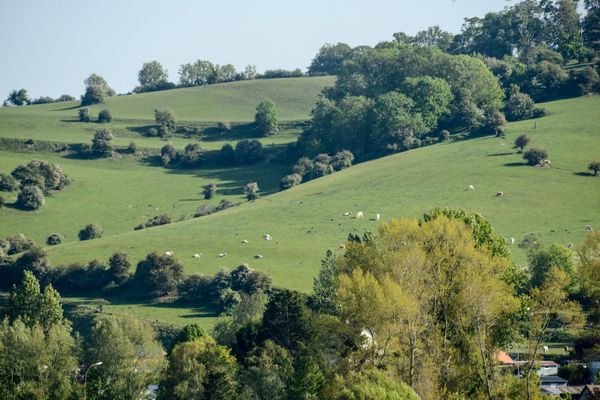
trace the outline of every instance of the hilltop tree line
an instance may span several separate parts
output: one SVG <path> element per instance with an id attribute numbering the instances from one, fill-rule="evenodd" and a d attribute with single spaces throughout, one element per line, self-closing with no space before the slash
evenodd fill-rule
<path id="1" fill-rule="evenodd" d="M 43 253 L 30 251 L 0 269 L 4 286 L 14 281 L 0 334 L 0 395 L 4 398 L 106 398 L 118 394 L 119 398 L 134 399 L 151 384 L 159 384 L 158 399 L 372 399 L 390 398 L 407 399 L 471 398 L 492 399 L 540 399 L 536 369 L 540 344 L 565 329 L 575 330 L 583 325 L 585 307 L 589 324 L 598 318 L 600 234 L 592 231 L 578 250 L 575 264 L 570 250 L 561 245 L 543 246 L 531 234 L 520 243 L 527 255 L 529 268 L 523 270 L 511 263 L 506 242 L 481 215 L 450 209 L 434 209 L 421 220 L 393 220 L 380 226 L 376 233 L 350 234 L 344 254 L 328 253 L 314 282 L 313 295 L 272 288 L 269 277 L 244 265 L 209 277 L 202 275 L 183 276 L 183 267 L 173 255 L 152 253 L 139 262 L 133 275 L 125 253 L 115 253 L 107 262 L 93 261 L 87 266 L 52 267 Z M 143 297 L 179 296 L 191 305 L 213 302 L 230 318 L 220 320 L 211 333 L 196 325 L 188 325 L 161 346 L 152 327 L 138 321 L 97 313 L 89 323 L 90 328 L 76 334 L 61 308 L 59 291 L 66 293 L 119 290 L 129 284 Z M 500 370 L 496 354 L 516 342 L 523 346 L 521 378 Z M 576 355 L 583 358 L 599 341 L 595 336 L 584 336 L 577 341 Z"/>

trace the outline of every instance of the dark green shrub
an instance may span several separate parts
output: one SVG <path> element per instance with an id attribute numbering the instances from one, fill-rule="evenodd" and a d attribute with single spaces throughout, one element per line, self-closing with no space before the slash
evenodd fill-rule
<path id="1" fill-rule="evenodd" d="M 3 191 L 13 191 L 18 189 L 19 187 L 19 183 L 13 176 L 9 175 L 8 174 L 0 173 L 0 190 Z"/>
<path id="2" fill-rule="evenodd" d="M 138 263 L 134 278 L 138 288 L 144 293 L 149 293 L 154 296 L 162 296 L 176 293 L 177 287 L 183 277 L 183 266 L 175 257 L 166 255 L 159 255 L 156 253 L 151 253 L 143 260 Z"/>
<path id="3" fill-rule="evenodd" d="M 219 153 L 219 162 L 224 165 L 230 165 L 234 163 L 235 159 L 235 151 L 233 147 L 228 143 L 227 143 L 222 146 L 222 147 Z"/>
<path id="4" fill-rule="evenodd" d="M 203 191 L 204 199 L 208 200 L 213 198 L 216 193 L 217 189 L 217 185 L 213 183 L 211 183 L 204 186 L 203 187 Z"/>
<path id="5" fill-rule="evenodd" d="M 450 132 L 447 130 L 442 130 L 439 135 L 439 139 L 444 141 L 449 139 L 450 135 Z"/>
<path id="6" fill-rule="evenodd" d="M 169 135 L 175 131 L 176 127 L 176 119 L 175 115 L 172 111 L 168 110 L 161 110 L 155 109 L 155 121 L 158 126 L 157 130 L 160 137 L 165 137 Z"/>
<path id="7" fill-rule="evenodd" d="M 101 238 L 103 233 L 102 229 L 100 226 L 93 224 L 89 224 L 80 230 L 78 236 L 80 240 L 91 240 L 99 238 Z"/>
<path id="8" fill-rule="evenodd" d="M 47 239 L 47 243 L 49 246 L 53 246 L 61 244 L 64 238 L 60 233 L 52 233 Z"/>
<path id="9" fill-rule="evenodd" d="M 11 255 L 19 253 L 30 250 L 33 246 L 33 242 L 27 238 L 24 234 L 17 234 L 16 236 L 10 237 L 5 240 L 5 245 L 4 247 L 7 254 Z"/>
<path id="10" fill-rule="evenodd" d="M 248 201 L 252 201 L 257 199 L 261 196 L 259 194 L 260 190 L 258 184 L 255 182 L 250 182 L 244 186 L 243 191 Z"/>
<path id="11" fill-rule="evenodd" d="M 204 275 L 195 275 L 186 276 L 178 286 L 178 291 L 181 298 L 188 302 L 202 302 L 206 300 L 211 300 L 209 294 L 211 279 Z"/>
<path id="12" fill-rule="evenodd" d="M 78 117 L 80 122 L 90 122 L 90 118 L 89 109 L 87 107 L 79 109 L 78 113 Z"/>
<path id="13" fill-rule="evenodd" d="M 535 108 L 535 104 L 532 98 L 528 95 L 524 93 L 517 93 L 510 96 L 505 106 L 506 116 L 509 121 L 516 121 L 531 118 L 533 117 L 533 113 Z"/>
<path id="14" fill-rule="evenodd" d="M 354 156 L 351 151 L 346 150 L 336 153 L 331 159 L 331 165 L 334 171 L 339 171 L 344 169 L 349 168 L 354 160 Z"/>
<path id="15" fill-rule="evenodd" d="M 92 140 L 91 148 L 91 152 L 94 157 L 111 157 L 113 154 L 113 148 L 112 141 L 113 137 L 111 131 L 107 129 L 100 129 L 96 131 L 96 132 Z"/>
<path id="16" fill-rule="evenodd" d="M 98 115 L 98 122 L 101 123 L 110 123 L 112 120 L 112 116 L 109 110 L 105 109 L 104 109 L 100 111 Z"/>
<path id="17" fill-rule="evenodd" d="M 592 161 L 588 166 L 588 170 L 592 171 L 595 177 L 596 176 L 598 175 L 598 171 L 600 171 L 600 161 Z"/>
<path id="18" fill-rule="evenodd" d="M 302 177 L 300 174 L 294 173 L 295 174 L 291 174 L 284 176 L 280 182 L 280 190 L 286 190 L 290 188 L 300 184 L 302 181 Z"/>
<path id="19" fill-rule="evenodd" d="M 39 187 L 32 185 L 27 185 L 22 187 L 18 195 L 17 200 L 17 206 L 23 209 L 28 210 L 36 210 L 43 206 L 45 202 L 45 198 L 43 192 Z"/>
<path id="20" fill-rule="evenodd" d="M 522 153 L 525 147 L 529 144 L 531 140 L 529 136 L 525 134 L 519 136 L 515 139 L 514 146 L 514 147 L 520 149 L 519 153 Z"/>
<path id="21" fill-rule="evenodd" d="M 257 130 L 261 136 L 270 136 L 274 134 L 278 131 L 278 122 L 277 113 L 275 109 L 275 104 L 270 100 L 265 100 L 258 105 L 256 109 L 255 120 L 255 126 Z"/>
<path id="22" fill-rule="evenodd" d="M 235 150 L 235 159 L 241 164 L 252 164 L 257 162 L 263 158 L 263 152 L 262 145 L 259 141 L 255 139 L 249 140 L 248 139 L 237 142 Z"/>
<path id="23" fill-rule="evenodd" d="M 140 230 L 146 228 L 162 225 L 168 224 L 171 223 L 171 217 L 165 214 L 161 214 L 153 217 L 149 219 L 146 223 L 137 225 L 134 229 L 135 230 Z"/>
<path id="24" fill-rule="evenodd" d="M 540 148 L 531 148 L 523 153 L 523 157 L 527 162 L 528 164 L 533 166 L 538 165 L 542 165 L 543 161 L 548 158 L 548 153 L 544 149 Z"/>
<path id="25" fill-rule="evenodd" d="M 132 143 L 131 141 L 126 149 L 126 153 L 133 154 L 135 154 L 137 151 L 137 147 L 136 143 L 132 141 Z"/>

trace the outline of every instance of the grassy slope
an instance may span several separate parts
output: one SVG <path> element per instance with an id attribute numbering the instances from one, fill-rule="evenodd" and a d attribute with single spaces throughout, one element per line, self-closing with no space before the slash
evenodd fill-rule
<path id="1" fill-rule="evenodd" d="M 33 154 L 0 152 L 0 171 L 11 172 L 18 164 L 25 164 L 32 159 L 44 159 L 61 165 L 72 182 L 67 188 L 48 197 L 45 206 L 38 211 L 26 212 L 10 207 L 0 209 L 0 239 L 21 231 L 37 243 L 43 243 L 51 232 L 61 232 L 65 237 L 67 243 L 77 241 L 77 231 L 87 223 L 97 223 L 103 227 L 105 236 L 132 231 L 134 226 L 157 214 L 167 213 L 175 222 L 183 216 L 189 216 L 202 204 L 216 204 L 223 198 L 236 202 L 244 201 L 242 187 L 250 181 L 258 179 L 264 194 L 278 190 L 279 179 L 289 171 L 278 164 L 259 164 L 249 167 L 237 167 L 225 169 L 174 170 L 143 165 L 131 157 L 121 159 L 95 160 L 66 159 L 55 154 Z M 202 186 L 210 182 L 217 183 L 219 190 L 215 198 L 208 201 L 202 199 Z M 17 192 L 1 194 L 10 203 L 16 199 Z"/>
<path id="2" fill-rule="evenodd" d="M 280 120 L 287 121 L 307 119 L 317 97 L 322 88 L 333 84 L 335 77 L 313 77 L 246 81 L 140 94 L 129 96 L 117 96 L 109 98 L 102 104 L 89 107 L 91 116 L 94 120 L 99 111 L 105 108 L 110 110 L 113 117 L 113 122 L 101 126 L 113 129 L 116 144 L 124 146 L 134 139 L 140 148 L 158 148 L 165 144 L 161 139 L 143 137 L 131 129 L 153 124 L 154 110 L 158 108 L 167 108 L 173 110 L 180 122 L 249 122 L 253 120 L 256 104 L 265 99 L 271 99 L 276 103 Z M 0 137 L 27 139 L 48 140 L 69 143 L 89 142 L 94 133 L 100 126 L 95 123 L 77 123 L 78 102 L 68 102 L 33 106 L 0 108 Z M 223 140 L 204 142 L 203 147 L 214 149 L 231 140 L 224 136 Z M 280 143 L 292 140 L 290 136 L 285 136 L 262 139 L 263 143 Z M 174 138 L 172 142 L 181 147 L 190 142 L 190 139 Z"/>
<path id="3" fill-rule="evenodd" d="M 394 217 L 420 217 L 422 213 L 437 205 L 463 208 L 478 211 L 490 219 L 501 234 L 521 239 L 527 233 L 536 233 L 545 242 L 580 242 L 584 235 L 584 225 L 600 226 L 600 179 L 583 175 L 588 162 L 599 157 L 600 137 L 598 130 L 600 97 L 559 101 L 545 104 L 550 115 L 536 121 L 525 121 L 509 125 L 506 139 L 488 137 L 465 142 L 443 144 L 392 156 L 359 165 L 344 171 L 212 216 L 137 232 L 131 232 L 88 242 L 73 242 L 50 249 L 50 257 L 57 263 L 100 257 L 105 258 L 115 250 L 127 251 L 135 261 L 151 251 L 173 250 L 186 266 L 186 272 L 213 273 L 221 266 L 233 266 L 246 262 L 271 274 L 276 284 L 310 292 L 312 279 L 326 250 L 337 248 L 350 232 L 376 229 L 377 223 L 368 219 L 380 212 L 385 220 Z M 510 147 L 516 136 L 527 132 L 533 139 L 533 145 L 547 148 L 553 168 L 543 169 L 524 166 L 521 157 Z M 365 218 L 360 220 L 342 217 L 343 211 L 365 211 Z M 523 255 L 515 246 L 513 250 L 517 261 L 523 263 Z M 273 241 L 262 241 L 262 233 L 271 233 Z M 495 198 L 496 191 L 505 191 L 505 198 Z M 225 258 L 219 258 L 217 254 L 225 250 L 230 254 Z M 192 253 L 204 253 L 201 259 L 192 259 Z M 466 190 L 469 183 L 477 187 L 473 193 Z M 257 253 L 265 258 L 259 261 L 252 259 Z M 240 239 L 249 239 L 250 245 L 240 244 Z M 175 198 L 188 197 L 175 193 Z"/>

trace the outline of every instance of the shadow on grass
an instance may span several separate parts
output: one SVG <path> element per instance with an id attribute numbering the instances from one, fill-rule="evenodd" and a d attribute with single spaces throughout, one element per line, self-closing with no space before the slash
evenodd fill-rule
<path id="1" fill-rule="evenodd" d="M 508 163 L 504 163 L 503 165 L 509 167 L 525 167 L 530 166 L 526 163 L 520 162 L 512 162 Z"/>
<path id="2" fill-rule="evenodd" d="M 495 153 L 487 154 L 488 157 L 502 156 L 506 156 L 516 154 L 512 152 L 501 152 L 499 153 Z"/>
<path id="3" fill-rule="evenodd" d="M 573 174 L 578 176 L 587 177 L 593 177 L 596 176 L 592 173 L 588 172 L 574 172 Z"/>

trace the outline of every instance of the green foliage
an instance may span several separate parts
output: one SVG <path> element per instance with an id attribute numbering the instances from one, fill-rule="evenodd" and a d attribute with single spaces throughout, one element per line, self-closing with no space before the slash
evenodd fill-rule
<path id="1" fill-rule="evenodd" d="M 203 399 L 226 400 L 231 398 L 235 395 L 237 366 L 235 358 L 231 356 L 228 349 L 219 345 L 209 336 L 202 336 L 192 341 L 180 343 L 173 348 L 169 360 L 169 365 L 160 384 L 158 399 Z"/>
<path id="2" fill-rule="evenodd" d="M 310 334 L 309 315 L 303 296 L 296 292 L 288 290 L 281 290 L 273 294 L 270 298 L 265 310 L 262 321 L 262 328 L 265 337 L 271 339 L 274 343 L 291 351 L 298 349 L 299 345 L 307 340 Z"/>
<path id="3" fill-rule="evenodd" d="M 234 163 L 235 159 L 235 151 L 231 144 L 227 143 L 225 144 L 224 144 L 220 150 L 219 155 L 219 162 L 224 165 L 230 165 Z"/>
<path id="4" fill-rule="evenodd" d="M 142 224 L 140 224 L 134 227 L 134 230 L 139 230 L 152 227 L 157 226 L 163 225 L 171 223 L 171 217 L 166 214 L 161 214 L 153 217 L 149 219 L 146 223 Z"/>
<path id="5" fill-rule="evenodd" d="M 271 136 L 278 131 L 278 119 L 277 112 L 275 108 L 275 103 L 271 100 L 266 100 L 257 105 L 254 123 L 257 130 L 261 136 Z"/>
<path id="6" fill-rule="evenodd" d="M 287 385 L 292 378 L 293 370 L 292 359 L 286 349 L 277 345 L 270 340 L 266 340 L 260 347 L 256 347 L 246 358 L 246 368 L 240 372 L 239 378 L 241 389 L 241 396 L 244 398 L 262 400 L 283 400 L 288 398 Z"/>
<path id="7" fill-rule="evenodd" d="M 526 134 L 522 134 L 515 139 L 514 146 L 515 148 L 519 148 L 521 154 L 522 153 L 523 153 L 524 148 L 531 142 L 531 138 L 527 135 Z"/>
<path id="8" fill-rule="evenodd" d="M 8 192 L 17 190 L 19 187 L 19 182 L 11 175 L 6 174 L 4 173 L 0 173 L 0 190 L 3 191 L 8 191 Z"/>
<path id="9" fill-rule="evenodd" d="M 204 200 L 208 200 L 213 198 L 217 191 L 217 186 L 214 182 L 203 186 L 203 190 Z"/>
<path id="10" fill-rule="evenodd" d="M 170 110 L 161 110 L 155 109 L 154 113 L 155 117 L 155 122 L 158 126 L 158 132 L 160 137 L 164 137 L 168 136 L 174 132 L 176 128 L 176 118 L 174 113 Z"/>
<path id="11" fill-rule="evenodd" d="M 298 185 L 302 182 L 302 175 L 300 175 L 296 173 L 292 174 L 290 174 L 283 177 L 280 182 L 280 190 L 286 190 Z"/>
<path id="12" fill-rule="evenodd" d="M 91 74 L 84 82 L 86 89 L 81 101 L 81 106 L 86 106 L 95 104 L 103 102 L 106 97 L 114 96 L 115 92 L 108 84 L 105 79 L 101 76 L 96 74 Z"/>
<path id="13" fill-rule="evenodd" d="M 59 400 L 79 397 L 81 393 L 80 384 L 76 381 L 74 373 L 78 368 L 77 355 L 77 345 L 75 341 L 70 335 L 70 328 L 62 324 L 51 325 L 44 331 L 37 323 L 29 326 L 19 319 L 10 324 L 6 318 L 0 325 L 0 399 L 36 399 Z"/>
<path id="14" fill-rule="evenodd" d="M 462 209 L 456 209 L 436 207 L 422 217 L 427 222 L 435 219 L 441 215 L 462 221 L 471 231 L 477 248 L 485 248 L 489 255 L 493 257 L 499 256 L 508 259 L 509 253 L 506 241 L 503 237 L 496 233 L 490 221 L 485 218 L 480 214 L 476 213 L 469 213 Z"/>
<path id="15" fill-rule="evenodd" d="M 338 75 L 342 67 L 343 62 L 350 58 L 352 54 L 352 48 L 345 43 L 338 43 L 336 44 L 326 44 L 321 47 L 308 68 L 308 73 L 311 75 Z"/>
<path id="16" fill-rule="evenodd" d="M 7 97 L 7 102 L 15 106 L 21 106 L 26 105 L 30 103 L 30 99 L 27 93 L 27 89 L 21 89 L 19 90 L 14 90 L 10 92 L 8 98 Z"/>
<path id="17" fill-rule="evenodd" d="M 183 274 L 183 266 L 175 257 L 166 255 L 159 255 L 155 252 L 147 255 L 146 259 L 138 263 L 134 278 L 139 287 L 143 292 L 153 296 L 162 296 L 176 293 L 178 283 L 182 280 Z"/>
<path id="18" fill-rule="evenodd" d="M 600 232 L 595 231 L 588 234 L 583 244 L 578 249 L 577 254 L 579 258 L 579 262 L 577 270 L 578 275 L 584 294 L 598 306 L 600 302 Z"/>
<path id="19" fill-rule="evenodd" d="M 345 377 L 337 376 L 333 381 L 324 391 L 330 395 L 326 398 L 344 400 L 419 400 L 420 398 L 411 388 L 404 383 L 393 377 L 384 371 L 372 368 L 356 373 L 352 373 Z"/>
<path id="20" fill-rule="evenodd" d="M 156 384 L 164 364 L 163 349 L 155 339 L 154 330 L 148 325 L 138 320 L 127 318 L 117 319 L 111 316 L 97 316 L 84 354 L 86 371 L 93 363 L 102 362 L 100 366 L 90 369 L 87 375 L 87 382 L 86 387 L 89 399 L 104 399 L 117 398 L 129 400 L 139 399 L 140 393 L 144 392 L 150 384 Z"/>
<path id="21" fill-rule="evenodd" d="M 32 328 L 37 325 L 48 331 L 53 325 L 64 324 L 68 327 L 68 322 L 63 320 L 63 312 L 61 304 L 60 296 L 57 291 L 53 289 L 51 285 L 46 286 L 43 292 L 40 291 L 40 284 L 31 271 L 24 271 L 23 279 L 19 286 L 14 286 L 10 294 L 7 314 L 12 322 L 19 320 L 23 322 L 27 327 Z"/>
<path id="22" fill-rule="evenodd" d="M 180 343 L 190 342 L 203 337 L 210 337 L 206 329 L 202 327 L 197 324 L 190 324 L 184 326 L 179 333 L 173 344 L 173 347 Z"/>
<path id="23" fill-rule="evenodd" d="M 533 117 L 533 113 L 535 108 L 535 103 L 528 94 L 522 93 L 516 93 L 511 95 L 507 102 L 505 110 L 506 110 L 506 115 L 509 121 L 516 121 L 526 119 Z"/>
<path id="24" fill-rule="evenodd" d="M 248 201 L 253 201 L 259 198 L 260 194 L 259 195 L 260 190 L 258 184 L 255 182 L 249 182 L 244 186 L 243 191 Z"/>
<path id="25" fill-rule="evenodd" d="M 123 283 L 129 279 L 130 275 L 131 264 L 128 259 L 126 253 L 121 252 L 113 253 L 109 259 L 109 268 L 107 272 L 107 281 L 119 285 Z"/>
<path id="26" fill-rule="evenodd" d="M 100 111 L 98 115 L 98 122 L 101 123 L 108 123 L 112 121 L 112 116 L 109 110 L 108 109 L 104 109 Z"/>
<path id="27" fill-rule="evenodd" d="M 83 228 L 79 231 L 78 236 L 80 240 L 90 240 L 97 239 L 102 237 L 103 232 L 102 228 L 98 225 L 94 224 L 88 224 Z"/>
<path id="28" fill-rule="evenodd" d="M 17 206 L 25 210 L 36 210 L 42 207 L 45 203 L 45 199 L 44 195 L 42 191 L 39 187 L 32 185 L 24 185 L 20 190 L 16 201 Z"/>
<path id="29" fill-rule="evenodd" d="M 533 147 L 535 148 L 531 148 L 523 153 L 523 157 L 527 162 L 528 165 L 534 166 L 538 165 L 542 165 L 543 161 L 547 159 L 548 155 L 547 151 L 543 149 L 538 147 Z"/>
<path id="30" fill-rule="evenodd" d="M 138 80 L 140 85 L 140 89 L 139 91 L 143 92 L 148 91 L 159 90 L 165 86 L 168 82 L 167 81 L 168 76 L 167 72 L 163 67 L 158 61 L 151 61 L 143 64 L 142 69 L 138 73 Z"/>
<path id="31" fill-rule="evenodd" d="M 237 162 L 243 165 L 248 165 L 253 164 L 260 161 L 263 157 L 262 143 L 254 139 L 250 140 L 246 139 L 241 141 L 237 142 L 235 149 L 235 158 Z"/>
<path id="32" fill-rule="evenodd" d="M 47 238 L 46 242 L 49 246 L 53 246 L 61 244 L 64 239 L 63 235 L 62 235 L 59 233 L 53 233 Z"/>
<path id="33" fill-rule="evenodd" d="M 18 234 L 11 237 L 6 238 L 4 241 L 0 242 L 6 253 L 6 254 L 10 255 L 20 253 L 28 250 L 33 247 L 33 242 L 29 239 L 23 234 Z"/>
<path id="34" fill-rule="evenodd" d="M 78 117 L 80 122 L 90 122 L 91 118 L 90 120 L 89 108 L 85 107 L 84 108 L 80 108 L 78 111 Z"/>
<path id="35" fill-rule="evenodd" d="M 125 151 L 130 154 L 135 154 L 137 151 L 137 146 L 135 142 L 131 141 L 128 145 Z"/>
<path id="36" fill-rule="evenodd" d="M 112 157 L 113 153 L 113 136 L 111 131 L 107 129 L 98 129 L 94 135 L 91 146 L 91 152 L 94 157 L 103 158 Z"/>

